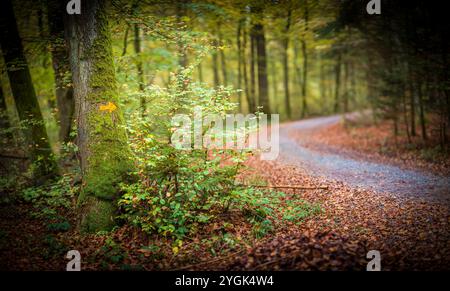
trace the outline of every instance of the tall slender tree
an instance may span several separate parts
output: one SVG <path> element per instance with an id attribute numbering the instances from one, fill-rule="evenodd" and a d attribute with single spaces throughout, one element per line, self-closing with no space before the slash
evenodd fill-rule
<path id="1" fill-rule="evenodd" d="M 140 29 L 138 24 L 134 24 L 134 40 L 133 42 L 136 61 L 135 61 L 137 72 L 137 79 L 140 92 L 143 93 L 144 91 L 145 80 L 144 79 L 144 72 L 143 68 L 141 52 L 142 52 L 141 46 Z M 146 102 L 145 97 L 142 96 L 140 99 L 140 104 L 142 115 L 143 116 L 145 115 L 146 107 Z"/>
<path id="2" fill-rule="evenodd" d="M 309 11 L 308 2 L 309 1 L 305 0 L 304 5 L 304 30 L 303 37 L 301 41 L 302 52 L 303 56 L 303 70 L 302 93 L 302 106 L 301 117 L 303 118 L 307 115 L 308 111 L 307 95 L 308 73 L 308 60 L 307 43 L 306 39 L 309 27 Z"/>
<path id="3" fill-rule="evenodd" d="M 242 67 L 243 73 L 242 73 L 244 81 L 245 93 L 249 112 L 255 112 L 254 98 L 252 94 L 251 96 L 250 90 L 250 86 L 248 78 L 248 68 L 246 58 L 247 60 L 247 53 L 246 55 L 247 49 L 247 42 L 248 38 L 247 33 L 247 28 L 246 21 L 245 21 L 243 26 L 242 37 L 243 41 L 242 42 Z"/>
<path id="4" fill-rule="evenodd" d="M 283 73 L 284 77 L 283 82 L 284 80 L 285 104 L 285 108 L 288 119 L 292 118 L 291 117 L 290 93 L 289 88 L 289 59 L 288 55 L 289 43 L 289 35 L 291 23 L 292 12 L 291 7 L 288 7 L 286 22 L 285 29 L 284 27 L 283 43 L 282 41 L 283 49 L 282 55 L 283 63 Z"/>
<path id="5" fill-rule="evenodd" d="M 224 42 L 223 35 L 221 29 L 221 24 L 219 21 L 217 25 L 218 35 L 218 42 L 221 48 L 219 52 L 220 56 L 221 67 L 223 84 L 224 86 L 228 86 L 228 80 L 227 71 L 225 54 L 224 49 Z"/>
<path id="6" fill-rule="evenodd" d="M 340 97 L 341 77 L 341 67 L 342 57 L 340 52 L 337 52 L 337 56 L 336 59 L 334 72 L 335 74 L 335 85 L 334 90 L 335 88 L 334 97 L 334 113 L 338 113 L 340 109 Z"/>
<path id="7" fill-rule="evenodd" d="M 256 52 L 255 54 L 256 49 L 256 45 L 254 29 L 253 26 L 250 30 L 249 36 L 250 40 L 250 92 L 249 105 L 251 108 L 250 112 L 256 112 L 257 110 L 258 103 L 256 91 Z"/>
<path id="8" fill-rule="evenodd" d="M 64 21 L 63 16 L 66 12 L 66 7 L 62 1 L 54 0 L 48 0 L 47 4 L 50 38 L 52 62 L 55 78 L 55 90 L 59 122 L 59 138 L 60 142 L 68 142 L 70 139 L 70 134 L 73 124 L 74 106 L 75 106 L 72 86 L 70 85 L 71 81 L 70 65 L 68 55 L 68 51 L 64 36 Z"/>
<path id="9" fill-rule="evenodd" d="M 7 109 L 6 102 L 4 94 L 3 89 L 1 82 L 0 83 L 0 129 L 8 129 L 10 126 L 10 122 L 7 113 Z M 6 138 L 8 139 L 12 138 L 12 134 L 9 132 L 8 131 L 5 135 Z M 1 140 L 0 142 L 1 144 Z"/>
<path id="10" fill-rule="evenodd" d="M 243 18 L 239 20 L 237 28 L 236 40 L 237 48 L 238 69 L 237 82 L 237 87 L 240 91 L 239 90 L 238 95 L 239 111 L 241 112 L 243 111 L 242 104 L 242 95 L 243 97 L 242 90 L 242 75 L 243 77 L 242 70 L 242 65 L 243 61 L 242 52 L 242 44 L 241 39 L 244 22 L 244 18 Z"/>
<path id="11" fill-rule="evenodd" d="M 254 23 L 253 27 L 254 37 L 257 55 L 258 75 L 258 94 L 259 106 L 261 106 L 264 113 L 270 113 L 271 111 L 269 97 L 268 79 L 267 68 L 267 62 L 266 41 L 265 37 L 264 26 L 262 22 L 262 9 L 258 7 L 256 10 L 255 15 L 258 16 L 258 20 Z"/>
<path id="12" fill-rule="evenodd" d="M 6 66 L 12 92 L 15 102 L 20 120 L 24 123 L 25 129 L 25 137 L 27 141 L 27 148 L 35 167 L 34 172 L 34 177 L 38 180 L 56 175 L 57 169 L 48 137 L 43 118 L 32 81 L 27 61 L 25 57 L 21 40 L 18 30 L 12 3 L 12 0 L 7 0 L 2 3 L 2 8 L 0 14 L 0 29 L 2 32 L 0 36 L 0 43 L 2 52 Z"/>

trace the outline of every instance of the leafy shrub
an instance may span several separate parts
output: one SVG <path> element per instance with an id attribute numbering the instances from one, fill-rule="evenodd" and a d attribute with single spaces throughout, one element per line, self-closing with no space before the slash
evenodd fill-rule
<path id="1" fill-rule="evenodd" d="M 70 228 L 70 224 L 63 216 L 63 211 L 69 209 L 73 206 L 72 200 L 77 195 L 79 188 L 77 185 L 72 185 L 73 177 L 69 175 L 64 175 L 57 181 L 37 187 L 32 187 L 24 189 L 21 193 L 21 198 L 26 202 L 33 204 L 34 211 L 30 214 L 35 218 L 42 218 L 48 221 L 49 223 L 47 227 L 50 231 L 65 231 Z"/>
<path id="2" fill-rule="evenodd" d="M 200 226 L 213 220 L 219 214 L 232 208 L 240 210 L 254 227 L 254 235 L 260 238 L 273 230 L 273 222 L 270 218 L 276 209 L 280 207 L 284 194 L 279 192 L 265 191 L 236 185 L 236 176 L 242 168 L 247 156 L 253 153 L 246 150 L 238 151 L 234 150 L 204 149 L 177 150 L 171 143 L 172 128 L 171 119 L 176 113 L 182 113 L 194 119 L 196 110 L 200 109 L 203 115 L 216 114 L 225 118 L 226 114 L 234 110 L 237 104 L 231 102 L 231 95 L 237 91 L 224 87 L 206 88 L 204 84 L 192 82 L 191 75 L 199 59 L 187 68 L 179 68 L 178 74 L 172 74 L 167 89 L 154 85 L 148 87 L 142 92 L 129 95 L 145 98 L 146 104 L 151 104 L 146 110 L 127 113 L 127 123 L 130 145 L 134 153 L 139 181 L 132 184 L 122 184 L 123 194 L 118 203 L 121 211 L 119 218 L 141 228 L 146 233 L 156 233 L 175 238 L 173 249 L 176 254 L 184 237 L 196 231 Z M 213 124 L 203 124 L 201 129 L 204 134 Z M 247 137 L 254 128 L 246 127 Z M 215 138 L 226 138 L 222 134 Z"/>
<path id="3" fill-rule="evenodd" d="M 227 113 L 235 109 L 236 104 L 230 101 L 231 95 L 236 92 L 230 88 L 206 88 L 203 84 L 191 82 L 191 76 L 195 66 L 195 61 L 192 66 L 180 69 L 179 74 L 173 74 L 171 83 L 165 88 L 154 86 L 147 88 L 144 94 L 148 104 L 152 104 L 143 115 L 139 112 L 131 113 L 127 118 L 130 144 L 136 157 L 137 174 L 140 178 L 138 183 L 121 185 L 124 193 L 119 202 L 122 213 L 121 218 L 141 227 L 144 231 L 150 233 L 154 232 L 181 238 L 191 231 L 195 231 L 199 224 L 208 222 L 219 212 L 228 209 L 233 200 L 236 176 L 242 166 L 248 151 L 242 151 L 202 149 L 180 150 L 174 148 L 171 143 L 172 128 L 171 119 L 176 113 L 182 113 L 193 118 L 196 110 L 200 109 L 203 115 L 216 114 L 225 117 Z M 202 131 L 205 132 L 211 128 L 212 124 L 203 124 Z M 225 138 L 219 134 L 216 138 Z"/>

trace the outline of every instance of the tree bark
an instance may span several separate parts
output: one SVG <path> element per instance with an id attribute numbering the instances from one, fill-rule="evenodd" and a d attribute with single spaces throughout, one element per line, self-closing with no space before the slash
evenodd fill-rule
<path id="1" fill-rule="evenodd" d="M 245 25 L 243 28 L 243 32 L 242 53 L 242 65 L 244 82 L 245 92 L 248 107 L 248 111 L 251 112 L 256 112 L 252 110 L 255 108 L 254 107 L 254 100 L 249 91 L 248 73 L 246 57 L 247 45 L 247 30 Z"/>
<path id="2" fill-rule="evenodd" d="M 177 28 L 181 31 L 181 33 L 177 41 L 177 45 L 179 58 L 178 61 L 180 67 L 183 68 L 187 68 L 189 62 L 187 52 L 188 44 L 185 43 L 183 39 L 183 33 L 185 33 L 187 28 L 187 24 L 185 24 L 182 18 L 187 15 L 186 6 L 188 4 L 189 0 L 183 0 L 179 1 L 176 1 L 176 14 L 177 22 L 181 27 Z"/>
<path id="3" fill-rule="evenodd" d="M 255 35 L 253 29 L 254 28 L 251 28 L 250 37 L 250 96 L 249 101 L 250 101 L 249 105 L 251 108 L 251 112 L 253 113 L 257 111 L 257 107 L 258 101 L 257 103 L 256 88 L 256 71 L 255 69 L 256 65 L 255 46 L 256 48 L 255 39 Z"/>
<path id="4" fill-rule="evenodd" d="M 241 37 L 243 25 L 243 19 L 241 19 L 238 24 L 236 38 L 237 45 L 238 63 L 238 65 L 237 86 L 238 90 L 242 90 L 242 50 Z M 242 91 L 239 91 L 238 94 L 239 112 L 242 112 Z"/>
<path id="5" fill-rule="evenodd" d="M 297 94 L 301 96 L 302 87 L 302 79 L 301 68 L 298 62 L 299 56 L 299 49 L 298 42 L 299 41 L 295 40 L 293 45 L 294 55 L 293 63 L 295 71 L 296 81 L 297 88 L 296 89 Z"/>
<path id="6" fill-rule="evenodd" d="M 60 125 L 59 132 L 59 138 L 60 142 L 66 142 L 70 141 L 70 133 L 73 125 L 74 105 L 73 89 L 70 84 L 71 79 L 69 58 L 67 46 L 64 37 L 64 20 L 63 16 L 66 12 L 64 3 L 57 0 L 49 0 L 47 5 L 49 18 L 49 28 L 51 40 L 51 48 L 52 62 L 55 78 L 55 90 L 58 113 L 58 117 Z"/>
<path id="7" fill-rule="evenodd" d="M 337 58 L 335 66 L 335 84 L 334 103 L 334 113 L 338 113 L 340 109 L 340 104 L 339 106 L 340 100 L 340 88 L 341 70 L 341 54 L 342 53 L 338 52 Z"/>
<path id="8" fill-rule="evenodd" d="M 278 104 L 277 100 L 278 102 L 277 94 L 278 96 L 278 85 L 277 87 L 278 81 L 276 71 L 276 62 L 274 58 L 271 58 L 268 65 L 269 65 L 271 78 L 271 82 L 272 96 L 272 101 L 275 102 L 271 104 L 273 109 L 274 108 L 275 108 L 275 112 L 279 112 Z"/>
<path id="9" fill-rule="evenodd" d="M 307 87 L 308 65 L 308 57 L 307 48 L 306 35 L 308 31 L 308 26 L 309 16 L 308 3 L 309 2 L 305 1 L 305 10 L 304 15 L 305 27 L 304 34 L 303 38 L 301 42 L 303 58 L 303 72 L 302 93 L 302 106 L 301 117 L 304 118 L 308 113 L 307 93 Z"/>
<path id="10" fill-rule="evenodd" d="M 106 1 L 98 0 L 83 1 L 81 15 L 67 15 L 67 37 L 70 48 L 70 60 L 73 78 L 78 128 L 77 142 L 83 182 L 82 190 L 78 200 L 81 214 L 80 226 L 83 232 L 93 232 L 110 229 L 113 225 L 113 219 L 116 209 L 116 199 L 119 192 L 119 184 L 129 177 L 133 167 L 131 159 L 131 152 L 127 143 L 127 136 L 124 126 L 125 122 L 120 108 L 112 53 L 111 39 L 106 10 Z"/>
<path id="11" fill-rule="evenodd" d="M 138 81 L 138 84 L 140 92 L 143 93 L 144 91 L 144 83 L 145 85 L 143 67 L 141 53 L 141 49 L 140 30 L 138 24 L 134 24 L 134 49 L 136 61 L 136 65 Z M 146 102 L 145 97 L 141 96 L 140 100 L 140 104 L 142 116 L 145 116 L 146 106 Z"/>
<path id="12" fill-rule="evenodd" d="M 20 120 L 26 124 L 26 128 L 24 134 L 27 140 L 30 156 L 35 165 L 34 178 L 38 180 L 56 175 L 57 169 L 48 137 L 43 118 L 32 81 L 28 65 L 23 51 L 23 47 L 21 42 L 11 1 L 9 0 L 3 2 L 0 14 L 0 28 L 2 32 L 0 36 L 0 44 L 10 82 L 12 92 L 15 102 Z"/>
<path id="13" fill-rule="evenodd" d="M 7 112 L 6 102 L 3 90 L 3 88 L 0 82 L 0 129 L 8 129 L 10 128 L 10 124 Z M 13 137 L 11 132 L 7 132 L 4 136 L 6 139 L 7 140 L 11 139 Z M 3 141 L 0 141 L 0 145 L 1 143 Z"/>
<path id="14" fill-rule="evenodd" d="M 415 137 L 416 135 L 416 118 L 415 111 L 416 113 L 415 102 L 415 92 L 413 82 L 414 82 L 413 77 L 411 70 L 411 65 L 408 65 L 409 74 L 408 78 L 409 84 L 410 109 L 411 119 L 411 136 Z"/>
<path id="15" fill-rule="evenodd" d="M 198 74 L 199 82 L 202 83 L 204 82 L 203 73 L 203 68 L 202 63 L 199 63 L 198 66 Z"/>
<path id="16" fill-rule="evenodd" d="M 219 52 L 220 53 L 220 57 L 222 76 L 223 84 L 224 86 L 228 86 L 228 79 L 226 67 L 226 62 L 225 53 L 223 48 L 224 46 L 222 33 L 220 27 L 220 21 L 217 26 L 218 32 L 218 41 L 221 48 Z"/>
<path id="17" fill-rule="evenodd" d="M 214 85 L 216 88 L 220 86 L 219 71 L 219 62 L 218 57 L 217 50 L 212 52 L 212 65 L 213 73 Z M 214 45 L 216 47 L 217 47 L 217 43 L 215 40 Z"/>
<path id="18" fill-rule="evenodd" d="M 301 118 L 303 118 L 307 115 L 308 111 L 308 106 L 306 93 L 307 91 L 307 79 L 308 59 L 306 44 L 306 40 L 302 40 L 301 42 L 303 58 L 303 68 L 302 89 L 302 105 Z"/>
<path id="19" fill-rule="evenodd" d="M 259 100 L 259 104 L 262 108 L 262 112 L 263 112 L 269 115 L 271 111 L 268 92 L 267 60 L 266 45 L 264 30 L 264 26 L 260 23 L 256 23 L 254 26 L 255 38 L 257 55 L 258 73 L 258 86 Z"/>
<path id="20" fill-rule="evenodd" d="M 288 11 L 286 25 L 284 30 L 283 49 L 283 56 L 282 54 L 283 62 L 284 87 L 285 97 L 285 107 L 288 120 L 289 119 L 291 119 L 291 107 L 290 102 L 289 79 L 289 60 L 288 56 L 289 40 L 289 34 L 291 22 L 291 15 L 292 13 L 290 9 Z"/>
<path id="21" fill-rule="evenodd" d="M 349 110 L 349 66 L 349 62 L 350 61 L 346 60 L 343 65 L 344 69 L 343 92 L 342 99 L 343 97 L 343 105 L 344 121 L 345 119 L 345 112 L 346 114 Z"/>
<path id="22" fill-rule="evenodd" d="M 328 112 L 327 103 L 327 95 L 326 97 L 327 91 L 327 84 L 325 78 L 325 63 L 323 59 L 323 55 L 320 53 L 319 75 L 320 81 L 319 80 L 320 92 L 320 98 L 322 101 L 322 103 Z"/>
<path id="23" fill-rule="evenodd" d="M 425 142 L 427 139 L 426 123 L 425 118 L 425 112 L 424 107 L 423 96 L 422 83 L 419 81 L 417 85 L 417 90 L 419 105 L 419 113 L 421 129 L 422 133 L 422 137 Z"/>

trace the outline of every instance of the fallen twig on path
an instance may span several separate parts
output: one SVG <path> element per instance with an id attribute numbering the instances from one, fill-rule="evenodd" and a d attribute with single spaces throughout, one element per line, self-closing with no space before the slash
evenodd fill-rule
<path id="1" fill-rule="evenodd" d="M 248 185 L 242 184 L 244 185 L 237 185 L 240 186 L 248 187 L 263 188 L 282 189 L 291 189 L 310 190 L 327 190 L 330 188 L 327 186 L 309 186 L 311 187 L 305 186 L 299 186 L 279 185 L 275 186 L 267 185 Z"/>

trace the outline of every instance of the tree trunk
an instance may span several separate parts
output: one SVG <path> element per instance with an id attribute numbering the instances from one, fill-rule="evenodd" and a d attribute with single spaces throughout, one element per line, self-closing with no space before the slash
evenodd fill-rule
<path id="1" fill-rule="evenodd" d="M 128 24 L 125 31 L 124 35 L 123 44 L 122 57 L 126 55 L 128 46 L 128 36 L 130 28 L 130 25 Z"/>
<path id="2" fill-rule="evenodd" d="M 308 31 L 309 12 L 308 7 L 308 2 L 309 1 L 305 0 L 305 10 L 304 14 L 305 28 L 304 35 L 302 41 L 301 40 L 303 59 L 303 73 L 302 94 L 302 106 L 301 117 L 303 118 L 308 114 L 307 93 L 307 85 L 308 61 L 307 44 L 305 39 Z"/>
<path id="3" fill-rule="evenodd" d="M 8 116 L 6 102 L 2 86 L 0 82 L 0 129 L 1 129 L 5 130 L 10 128 L 10 124 Z M 4 136 L 5 140 L 5 142 L 9 142 L 7 141 L 13 138 L 12 132 L 7 131 Z M 4 142 L 0 140 L 0 145 Z"/>
<path id="4" fill-rule="evenodd" d="M 300 66 L 298 62 L 299 56 L 299 47 L 297 39 L 296 41 L 295 39 L 293 48 L 294 50 L 294 56 L 293 63 L 295 71 L 296 81 L 297 86 L 297 91 L 296 91 L 299 96 L 301 96 L 302 86 L 303 88 L 302 81 L 302 77 L 301 70 Z"/>
<path id="5" fill-rule="evenodd" d="M 320 81 L 319 80 L 320 92 L 320 98 L 325 109 L 326 107 L 327 109 L 327 102 L 326 93 L 327 91 L 325 77 L 325 66 L 322 53 L 321 55 L 320 53 L 319 75 Z"/>
<path id="6" fill-rule="evenodd" d="M 140 92 L 143 93 L 144 91 L 144 83 L 145 85 L 143 66 L 142 64 L 141 49 L 140 30 L 138 24 L 134 24 L 134 48 L 136 63 L 137 74 L 138 80 L 138 84 Z M 140 104 L 142 116 L 145 116 L 146 106 L 146 102 L 145 97 L 141 96 L 140 100 Z"/>
<path id="7" fill-rule="evenodd" d="M 302 95 L 302 105 L 301 118 L 303 118 L 307 115 L 308 111 L 307 96 L 306 97 L 307 89 L 307 80 L 308 60 L 308 56 L 307 52 L 306 41 L 302 39 L 301 43 L 302 47 L 303 61 L 303 66 Z"/>
<path id="8" fill-rule="evenodd" d="M 58 172 L 52 152 L 41 111 L 39 105 L 33 85 L 27 62 L 25 57 L 14 14 L 12 3 L 8 0 L 3 2 L 0 14 L 0 28 L 2 32 L 0 38 L 0 43 L 9 79 L 12 92 L 15 102 L 20 120 L 26 124 L 25 134 L 31 159 L 35 164 L 34 176 L 37 181 L 54 175 Z"/>
<path id="9" fill-rule="evenodd" d="M 411 124 L 411 136 L 415 137 L 416 135 L 416 122 L 415 111 L 416 113 L 415 104 L 415 92 L 413 82 L 414 82 L 413 77 L 410 66 L 409 64 L 409 82 L 410 100 L 410 104 Z"/>
<path id="10" fill-rule="evenodd" d="M 224 86 L 228 86 L 228 80 L 226 66 L 226 60 L 225 56 L 223 38 L 222 33 L 220 27 L 220 21 L 218 24 L 218 32 L 219 44 L 221 47 L 220 51 L 220 55 L 221 67 L 223 84 Z"/>
<path id="11" fill-rule="evenodd" d="M 342 97 L 342 109 L 343 107 L 342 114 L 344 126 L 346 129 L 348 125 L 346 114 L 348 111 L 348 94 L 349 89 L 348 85 L 349 81 L 349 67 L 348 60 L 345 60 L 343 64 L 343 70 L 344 68 L 343 77 L 343 93 L 341 97 Z"/>
<path id="12" fill-rule="evenodd" d="M 251 112 L 253 113 L 257 111 L 257 103 L 258 105 L 256 94 L 256 74 L 255 69 L 256 65 L 255 46 L 256 48 L 254 30 L 252 27 L 250 34 L 250 43 L 251 41 L 250 48 L 250 90 Z"/>
<path id="13" fill-rule="evenodd" d="M 289 119 L 291 119 L 291 107 L 290 102 L 289 79 L 289 60 L 288 56 L 289 40 L 289 34 L 291 22 L 291 11 L 289 8 L 287 16 L 287 20 L 284 32 L 283 47 L 283 56 L 282 54 L 283 62 L 284 85 L 285 99 L 285 105 L 287 117 Z"/>
<path id="14" fill-rule="evenodd" d="M 419 81 L 417 85 L 417 89 L 419 105 L 419 113 L 421 129 L 422 133 L 422 137 L 425 142 L 427 139 L 426 124 L 425 117 L 425 113 L 423 101 L 423 96 L 422 85 L 420 81 Z"/>
<path id="15" fill-rule="evenodd" d="M 199 82 L 202 83 L 204 82 L 203 73 L 203 68 L 202 63 L 199 63 L 198 66 L 198 74 Z"/>
<path id="16" fill-rule="evenodd" d="M 71 81 L 70 66 L 67 47 L 64 37 L 64 20 L 63 16 L 65 12 L 65 6 L 63 2 L 56 0 L 48 0 L 49 29 L 50 33 L 52 50 L 51 49 L 53 67 L 55 78 L 55 89 L 58 112 L 58 116 L 60 125 L 59 132 L 59 138 L 60 142 L 66 142 L 70 141 L 70 133 L 72 128 L 73 122 L 74 108 L 75 104 L 73 94 L 73 89 L 70 84 Z"/>
<path id="17" fill-rule="evenodd" d="M 341 54 L 342 53 L 338 52 L 337 58 L 335 66 L 335 85 L 334 108 L 334 112 L 335 114 L 339 112 L 340 108 L 339 104 L 340 102 L 340 91 L 341 67 Z"/>
<path id="18" fill-rule="evenodd" d="M 182 0 L 180 1 L 176 1 L 176 13 L 177 23 L 181 26 L 177 29 L 181 30 L 181 32 L 178 39 L 177 40 L 177 45 L 179 58 L 178 61 L 180 67 L 183 68 L 187 68 L 189 62 L 187 52 L 188 44 L 184 42 L 183 37 L 183 33 L 185 33 L 187 29 L 187 24 L 183 22 L 183 17 L 186 16 L 187 12 L 186 10 L 186 6 L 189 1 L 190 0 Z"/>
<path id="19" fill-rule="evenodd" d="M 236 37 L 237 45 L 238 66 L 237 84 L 237 88 L 238 90 L 242 90 L 242 49 L 241 38 L 243 23 L 244 19 L 241 19 L 238 24 Z M 239 91 L 238 94 L 239 112 L 242 112 L 242 91 Z"/>
<path id="20" fill-rule="evenodd" d="M 408 142 L 409 143 L 411 143 L 411 134 L 410 134 L 408 118 L 407 109 L 406 92 L 403 92 L 402 96 L 403 112 L 405 126 Z"/>
<path id="21" fill-rule="evenodd" d="M 218 54 L 217 50 L 212 52 L 212 65 L 213 71 L 214 85 L 215 87 L 219 87 L 220 83 L 219 74 L 219 65 Z M 217 43 L 215 40 L 214 45 L 216 47 L 217 47 Z"/>
<path id="22" fill-rule="evenodd" d="M 93 232 L 110 229 L 113 225 L 113 219 L 116 209 L 116 200 L 119 190 L 119 184 L 128 177 L 133 168 L 130 151 L 124 126 L 125 122 L 120 108 L 112 53 L 111 38 L 109 28 L 105 1 L 98 0 L 83 1 L 81 15 L 67 15 L 67 36 L 70 49 L 70 60 L 72 71 L 78 128 L 77 142 L 83 182 L 82 190 L 78 202 L 81 212 L 81 230 L 85 232 Z"/>
<path id="23" fill-rule="evenodd" d="M 275 58 L 271 58 L 273 59 L 270 59 L 269 64 L 270 69 L 272 93 L 273 98 L 272 99 L 274 103 L 273 102 L 272 107 L 274 106 L 275 108 L 275 112 L 279 112 L 278 103 L 278 97 L 277 99 L 278 92 L 277 87 L 278 81 L 276 71 L 276 63 Z"/>
<path id="24" fill-rule="evenodd" d="M 0 111 L 4 112 L 5 111 L 7 110 L 6 106 L 6 102 L 4 96 L 3 89 L 1 85 L 1 82 L 0 85 Z M 5 121 L 4 120 L 0 120 L 1 124 L 4 124 Z"/>
<path id="25" fill-rule="evenodd" d="M 262 112 L 267 113 L 265 114 L 270 114 L 271 110 L 270 105 L 268 91 L 267 63 L 266 43 L 265 40 L 264 27 L 260 22 L 254 25 L 255 38 L 257 55 L 258 73 L 258 86 L 259 100 L 259 104 L 262 108 Z"/>
<path id="26" fill-rule="evenodd" d="M 249 91 L 248 73 L 246 57 L 247 45 L 247 33 L 244 25 L 243 32 L 242 53 L 242 65 L 244 82 L 245 92 L 248 107 L 248 111 L 251 112 L 256 112 L 252 110 L 255 108 L 254 107 L 254 100 L 251 95 Z"/>

